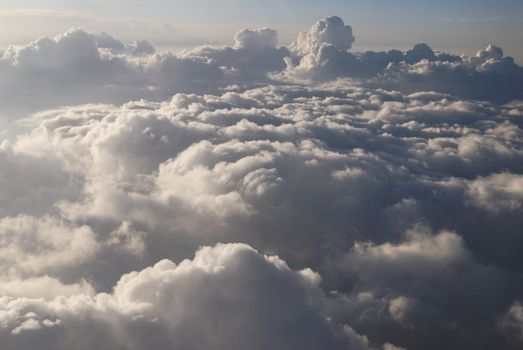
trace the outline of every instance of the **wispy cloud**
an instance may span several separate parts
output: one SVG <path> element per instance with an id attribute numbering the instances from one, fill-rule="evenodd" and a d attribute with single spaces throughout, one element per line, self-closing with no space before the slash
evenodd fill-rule
<path id="1" fill-rule="evenodd" d="M 22 8 L 18 9 L 0 9 L 0 17 L 48 17 L 71 18 L 91 18 L 94 14 L 90 12 L 82 11 L 51 10 L 49 9 L 33 9 Z"/>
<path id="2" fill-rule="evenodd" d="M 495 16 L 491 17 L 446 17 L 438 18 L 438 21 L 445 22 L 460 22 L 464 23 L 477 22 L 499 22 L 503 20 L 503 17 L 498 16 Z"/>

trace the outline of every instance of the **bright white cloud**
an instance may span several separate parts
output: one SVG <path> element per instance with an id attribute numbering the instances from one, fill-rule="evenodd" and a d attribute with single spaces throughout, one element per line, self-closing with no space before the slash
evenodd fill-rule
<path id="1" fill-rule="evenodd" d="M 347 50 L 351 48 L 355 40 L 352 34 L 352 28 L 344 23 L 342 19 L 338 17 L 332 16 L 319 21 L 306 32 L 301 32 L 295 42 L 291 45 L 291 49 L 299 55 L 304 56 L 315 51 L 316 51 L 325 45 L 332 46 L 340 50 Z"/>
<path id="2" fill-rule="evenodd" d="M 185 260 L 178 265 L 168 260 L 161 261 L 149 268 L 122 276 L 111 294 L 88 295 L 84 294 L 47 301 L 40 299 L 0 298 L 1 335 L 8 347 L 17 348 L 30 344 L 36 338 L 47 339 L 38 343 L 41 349 L 62 349 L 100 347 L 107 349 L 131 349 L 177 347 L 188 349 L 212 348 L 217 349 L 271 348 L 292 349 L 344 348 L 369 349 L 365 341 L 353 331 L 347 332 L 328 321 L 322 310 L 322 293 L 319 287 L 320 277 L 310 270 L 292 271 L 280 258 L 263 256 L 248 246 L 237 244 L 201 248 L 193 260 Z"/>

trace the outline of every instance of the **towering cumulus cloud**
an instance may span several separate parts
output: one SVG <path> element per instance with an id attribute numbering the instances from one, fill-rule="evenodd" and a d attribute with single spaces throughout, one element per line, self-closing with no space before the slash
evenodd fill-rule
<path id="1" fill-rule="evenodd" d="M 342 50 L 350 49 L 355 40 L 354 39 L 351 26 L 345 25 L 342 19 L 338 17 L 329 17 L 316 23 L 309 31 L 300 33 L 296 41 L 291 44 L 291 50 L 302 56 L 317 50 L 322 46 L 326 45 L 330 45 Z"/>
<path id="2" fill-rule="evenodd" d="M 53 38 L 42 38 L 25 46 L 7 48 L 0 54 L 0 108 L 13 131 L 0 144 L 0 348 L 8 350 L 33 349 L 339 349 L 386 350 L 409 349 L 520 349 L 523 345 L 523 235 L 523 100 L 523 69 L 492 44 L 473 57 L 451 55 L 418 43 L 410 51 L 352 52 L 353 32 L 339 17 L 328 17 L 304 32 L 287 48 L 279 46 L 276 32 L 270 28 L 238 31 L 232 47 L 204 46 L 176 53 L 160 52 L 144 40 L 127 45 L 106 34 L 93 34 L 76 28 Z"/>

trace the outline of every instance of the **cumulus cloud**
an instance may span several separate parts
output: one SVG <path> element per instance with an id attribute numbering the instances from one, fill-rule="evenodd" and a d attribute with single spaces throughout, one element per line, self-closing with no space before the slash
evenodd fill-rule
<path id="1" fill-rule="evenodd" d="M 263 29 L 253 30 L 245 29 L 236 33 L 234 40 L 235 40 L 235 48 L 239 48 L 259 50 L 266 48 L 276 48 L 277 44 L 277 33 L 274 29 L 265 28 Z"/>
<path id="2" fill-rule="evenodd" d="M 519 210 L 523 204 L 523 178 L 521 175 L 509 174 L 497 174 L 486 178 L 482 178 L 475 181 L 470 184 L 469 192 L 471 199 L 475 204 L 488 210 L 497 212 Z"/>
<path id="3" fill-rule="evenodd" d="M 352 29 L 349 25 L 345 25 L 344 21 L 340 17 L 332 16 L 319 21 L 311 27 L 308 31 L 300 33 L 296 41 L 292 43 L 290 49 L 298 55 L 303 56 L 318 50 L 323 46 L 332 46 L 340 50 L 347 50 L 351 48 L 355 40 L 353 36 Z"/>
<path id="4" fill-rule="evenodd" d="M 0 68 L 7 78 L 0 86 L 6 90 L 11 77 L 30 90 L 36 113 L 22 121 L 20 134 L 0 144 L 0 197 L 0 338 L 9 350 L 39 345 L 43 349 L 66 349 L 72 346 L 128 349 L 199 348 L 293 348 L 406 349 L 479 348 L 495 344 L 498 349 L 511 349 L 518 337 L 523 262 L 521 254 L 523 147 L 522 102 L 503 103 L 519 96 L 517 72 L 521 69 L 493 45 L 473 57 L 447 55 L 420 43 L 408 51 L 349 53 L 353 40 L 352 29 L 335 16 L 317 23 L 288 48 L 278 47 L 276 31 L 268 29 L 244 30 L 237 33 L 233 47 L 204 46 L 176 54 L 158 53 L 146 41 L 126 45 L 107 35 L 76 30 L 2 52 Z M 40 110 L 47 106 L 83 102 L 93 103 Z M 4 108 L 20 105 L 6 94 Z"/>
<path id="5" fill-rule="evenodd" d="M 290 48 L 295 55 L 294 62 L 288 61 L 288 67 L 282 76 L 289 79 L 321 81 L 330 80 L 342 77 L 370 80 L 377 86 L 383 86 L 408 92 L 425 91 L 435 91 L 452 94 L 460 97 L 487 100 L 503 103 L 522 98 L 523 70 L 511 57 L 505 57 L 501 48 L 491 45 L 484 50 L 480 50 L 475 57 L 457 56 L 441 52 L 436 52 L 425 43 L 417 44 L 410 50 L 403 52 L 396 50 L 385 52 L 373 52 L 355 53 L 347 52 L 354 40 L 350 26 L 345 26 L 343 20 L 337 17 L 330 17 L 317 23 L 307 32 L 302 32 Z"/>
<path id="6" fill-rule="evenodd" d="M 194 91 L 204 87 L 209 88 L 212 82 L 220 79 L 222 73 L 218 67 L 198 59 L 179 58 L 171 54 L 154 54 L 154 48 L 146 41 L 138 41 L 129 47 L 106 34 L 96 35 L 76 28 L 52 38 L 44 37 L 25 46 L 11 47 L 3 51 L 0 60 L 0 72 L 4 78 L 0 86 L 2 109 L 2 113 L 7 116 L 18 115 L 46 107 L 91 102 L 104 102 L 121 103 L 141 97 L 152 98 L 163 98 L 175 91 L 189 90 Z"/>
<path id="7" fill-rule="evenodd" d="M 523 82 L 523 68 L 515 63 L 512 57 L 504 57 L 501 49 L 491 45 L 484 50 L 479 51 L 475 57 L 465 57 L 458 61 L 446 60 L 440 60 L 432 61 L 425 59 L 413 64 L 401 62 L 399 64 L 390 66 L 384 71 L 383 76 L 387 85 L 408 91 L 433 90 L 447 93 L 466 98 L 480 99 L 503 103 L 522 98 L 520 93 Z"/>
<path id="8" fill-rule="evenodd" d="M 124 274 L 111 293 L 91 296 L 86 294 L 46 301 L 39 299 L 14 298 L 8 297 L 0 298 L 2 326 L 1 332 L 6 348 L 18 348 L 32 344 L 39 338 L 38 346 L 43 349 L 88 349 L 94 347 L 109 349 L 176 348 L 193 349 L 207 348 L 220 349 L 269 348 L 292 349 L 344 348 L 368 349 L 363 337 L 329 322 L 322 310 L 322 293 L 319 287 L 320 277 L 310 270 L 292 271 L 280 258 L 261 255 L 248 246 L 237 244 L 201 248 L 192 260 L 185 260 L 178 265 L 166 259 L 141 271 Z"/>
<path id="9" fill-rule="evenodd" d="M 352 251 L 346 255 L 340 265 L 351 277 L 347 279 L 353 282 L 339 290 L 349 290 L 349 295 L 369 295 L 364 298 L 360 297 L 355 299 L 341 294 L 336 295 L 338 302 L 331 306 L 337 308 L 344 304 L 344 311 L 336 312 L 341 320 L 363 315 L 352 326 L 359 331 L 367 331 L 370 338 L 379 340 L 385 337 L 408 348 L 419 348 L 436 349 L 441 347 L 474 348 L 490 342 L 502 344 L 496 331 L 496 319 L 506 303 L 514 295 L 511 284 L 505 272 L 477 261 L 460 236 L 453 232 L 442 232 L 434 234 L 421 227 L 416 227 L 406 233 L 405 239 L 398 244 L 388 243 L 377 245 L 370 243 L 356 243 Z M 464 324 L 484 331 L 471 339 L 467 335 Z M 474 290 L 482 290 L 475 294 Z"/>

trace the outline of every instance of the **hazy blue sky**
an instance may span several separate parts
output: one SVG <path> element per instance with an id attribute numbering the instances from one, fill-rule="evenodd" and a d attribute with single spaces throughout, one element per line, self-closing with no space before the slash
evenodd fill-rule
<path id="1" fill-rule="evenodd" d="M 0 44 L 17 43 L 45 34 L 53 34 L 72 26 L 76 26 L 97 31 L 106 31 L 128 41 L 140 36 L 162 45 L 189 45 L 204 41 L 223 43 L 229 42 L 237 29 L 247 26 L 269 26 L 278 29 L 281 43 L 291 41 L 299 29 L 304 29 L 321 17 L 329 15 L 338 15 L 354 28 L 356 39 L 355 49 L 399 47 L 404 48 L 418 42 L 426 42 L 436 48 L 459 52 L 464 51 L 470 53 L 490 43 L 503 47 L 507 53 L 515 56 L 521 61 L 523 57 L 523 0 L 441 0 L 437 1 L 421 0 L 300 0 L 195 0 L 187 1 L 147 0 L 0 0 Z"/>

